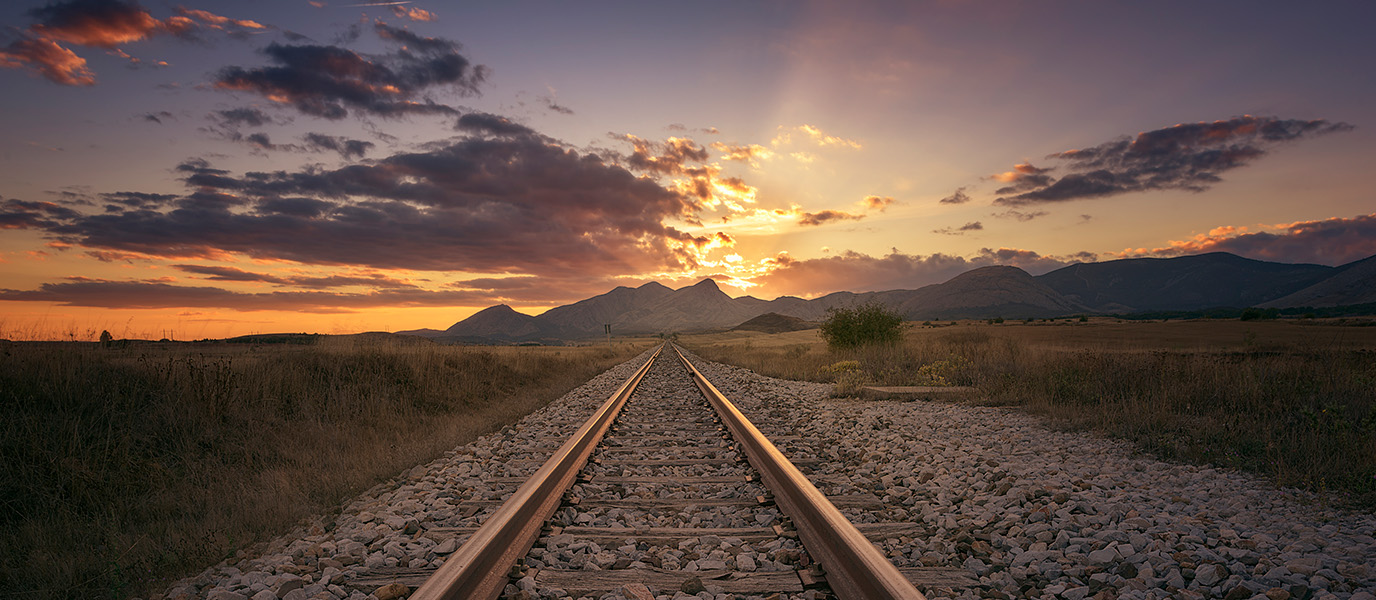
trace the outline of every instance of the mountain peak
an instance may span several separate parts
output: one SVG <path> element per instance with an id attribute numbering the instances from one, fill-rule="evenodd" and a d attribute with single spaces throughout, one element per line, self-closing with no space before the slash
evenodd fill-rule
<path id="1" fill-rule="evenodd" d="M 644 290 L 657 290 L 661 289 L 666 290 L 670 289 L 666 286 L 665 286 L 657 281 L 650 281 L 640 286 L 635 289 Z"/>
<path id="2" fill-rule="evenodd" d="M 486 308 L 474 314 L 485 314 L 518 313 L 508 305 L 503 303 Z"/>
<path id="3" fill-rule="evenodd" d="M 709 277 L 710 278 L 705 278 L 701 281 L 690 287 L 696 288 L 720 290 L 715 280 Z"/>

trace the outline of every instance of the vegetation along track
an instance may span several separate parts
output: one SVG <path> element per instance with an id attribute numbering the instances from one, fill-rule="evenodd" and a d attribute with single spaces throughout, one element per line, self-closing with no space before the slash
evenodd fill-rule
<path id="1" fill-rule="evenodd" d="M 637 598 L 704 592 L 749 597 L 820 597 L 829 592 L 841 598 L 924 598 L 914 585 L 960 586 L 967 575 L 957 569 L 895 568 L 870 541 L 920 534 L 911 523 L 867 520 L 857 527 L 846 517 L 883 511 L 874 494 L 841 493 L 828 499 L 800 472 L 818 461 L 798 458 L 792 463 L 675 349 L 664 346 L 585 421 L 566 424 L 579 427 L 569 440 L 547 439 L 533 454 L 559 447 L 533 475 L 487 475 L 488 482 L 519 488 L 503 502 L 466 503 L 472 509 L 491 511 L 478 527 L 431 527 L 424 535 L 464 543 L 439 569 L 384 569 L 354 586 L 424 583 L 410 598 L 521 598 L 616 595 Z M 816 454 L 805 439 L 786 435 L 771 436 L 795 457 Z"/>

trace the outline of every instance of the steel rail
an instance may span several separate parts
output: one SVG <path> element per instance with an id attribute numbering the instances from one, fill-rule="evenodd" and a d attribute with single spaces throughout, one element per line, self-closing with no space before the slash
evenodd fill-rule
<path id="1" fill-rule="evenodd" d="M 590 455 L 663 348 L 662 344 L 644 365 L 621 386 L 540 469 L 523 484 L 429 579 L 410 596 L 410 600 L 491 600 L 498 597 L 507 584 L 509 571 L 529 550 L 537 539 L 544 524 L 560 506 L 563 494 L 571 487 Z"/>
<path id="2" fill-rule="evenodd" d="M 879 600 L 886 599 L 925 600 L 925 596 L 913 586 L 883 554 L 841 514 L 829 500 L 726 398 L 675 347 L 675 351 L 690 373 L 694 381 L 744 451 L 750 464 L 758 471 L 783 513 L 792 520 L 806 549 L 823 568 L 827 583 L 841 600 Z"/>

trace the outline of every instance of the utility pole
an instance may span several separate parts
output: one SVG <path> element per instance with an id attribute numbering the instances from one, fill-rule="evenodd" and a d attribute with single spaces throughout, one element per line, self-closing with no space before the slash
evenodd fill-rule
<path id="1" fill-rule="evenodd" d="M 611 324 L 604 324 L 604 328 L 607 338 L 607 342 L 610 347 L 611 345 L 611 341 L 610 337 L 611 331 Z"/>

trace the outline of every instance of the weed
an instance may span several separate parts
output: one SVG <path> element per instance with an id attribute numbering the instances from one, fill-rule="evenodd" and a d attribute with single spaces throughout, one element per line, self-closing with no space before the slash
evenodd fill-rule
<path id="1" fill-rule="evenodd" d="M 482 348 L 396 345 L 325 337 L 317 346 L 135 343 L 104 347 L 98 342 L 0 343 L 0 465 L 0 596 L 31 599 L 146 595 L 172 578 L 191 574 L 288 530 L 303 517 L 319 513 L 409 467 L 436 458 L 445 451 L 512 422 L 643 348 L 630 346 L 574 348 Z"/>
<path id="2" fill-rule="evenodd" d="M 706 359 L 736 364 L 769 376 L 838 383 L 838 364 L 858 363 L 845 371 L 866 373 L 874 385 L 973 385 L 979 390 L 977 403 L 1020 407 L 1072 428 L 1094 429 L 1129 440 L 1165 459 L 1211 464 L 1264 474 L 1280 485 L 1343 492 L 1363 507 L 1376 508 L 1376 359 L 1376 334 L 1335 321 L 1298 323 L 1264 319 L 1237 321 L 1181 321 L 1142 323 L 1099 321 L 1047 325 L 1017 323 L 996 328 L 968 324 L 950 327 L 910 329 L 902 345 L 829 350 L 818 341 L 815 350 L 781 361 L 781 351 L 764 343 L 749 349 L 727 343 L 708 344 L 686 339 L 684 343 Z"/>

